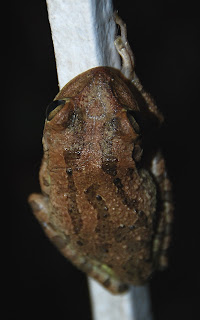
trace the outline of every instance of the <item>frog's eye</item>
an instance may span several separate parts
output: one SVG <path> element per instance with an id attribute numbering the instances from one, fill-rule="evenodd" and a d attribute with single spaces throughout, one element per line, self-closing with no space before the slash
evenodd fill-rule
<path id="1" fill-rule="evenodd" d="M 139 133 L 140 129 L 140 128 L 135 118 L 135 115 L 133 111 L 131 110 L 127 110 L 127 116 L 130 122 L 130 123 L 134 129 L 136 133 Z"/>
<path id="2" fill-rule="evenodd" d="M 63 100 L 55 100 L 48 105 L 46 111 L 46 119 L 49 121 L 53 119 L 53 118 L 57 113 L 57 112 L 61 110 L 64 104 L 65 106 L 66 102 L 66 99 L 61 99 Z"/>

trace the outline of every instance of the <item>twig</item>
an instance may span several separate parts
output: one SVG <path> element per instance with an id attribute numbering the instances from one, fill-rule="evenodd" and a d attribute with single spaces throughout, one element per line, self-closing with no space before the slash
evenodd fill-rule
<path id="1" fill-rule="evenodd" d="M 87 280 L 89 281 L 90 293 L 92 305 L 93 313 L 94 320 L 152 320 L 151 305 L 150 300 L 149 291 L 147 286 L 139 286 L 135 287 L 131 286 L 128 292 L 120 295 L 112 295 L 94 280 L 90 278 Z"/>
<path id="2" fill-rule="evenodd" d="M 110 0 L 54 0 L 47 0 L 48 11 L 52 34 L 53 41 L 56 60 L 58 79 L 60 88 L 77 75 L 93 67 L 100 66 L 111 66 L 120 69 L 120 59 L 114 45 L 115 25 L 113 18 L 112 1 Z"/>

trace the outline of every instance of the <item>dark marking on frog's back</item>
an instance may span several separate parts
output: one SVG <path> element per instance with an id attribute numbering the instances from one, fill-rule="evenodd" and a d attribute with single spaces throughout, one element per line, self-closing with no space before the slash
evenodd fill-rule
<path id="1" fill-rule="evenodd" d="M 76 160 L 80 159 L 81 155 L 84 145 L 83 135 L 84 121 L 82 121 L 82 117 L 83 117 L 82 111 L 79 112 L 77 111 L 72 111 L 68 125 L 68 128 L 72 129 L 72 131 L 74 131 L 72 140 L 70 146 L 63 151 L 63 154 L 67 169 L 74 168 L 76 165 Z M 81 110 L 80 107 L 79 110 Z"/>
<path id="2" fill-rule="evenodd" d="M 113 158 L 109 158 L 102 161 L 102 169 L 105 173 L 110 175 L 112 176 L 116 176 L 117 174 L 117 161 L 119 161 L 115 158 L 111 159 Z"/>
<path id="3" fill-rule="evenodd" d="M 68 177 L 68 212 L 71 218 L 74 229 L 74 231 L 77 235 L 80 232 L 83 225 L 83 221 L 82 220 L 81 215 L 78 209 L 76 199 L 77 190 L 75 185 L 74 183 L 73 172 L 71 168 L 69 168 L 66 170 Z"/>
<path id="4" fill-rule="evenodd" d="M 97 192 L 97 191 L 99 187 L 98 185 L 93 184 L 85 191 L 86 197 L 87 199 L 97 211 L 97 219 L 100 220 L 108 218 L 109 216 L 108 208 L 105 202 L 102 198 Z"/>
<path id="5" fill-rule="evenodd" d="M 125 192 L 123 188 L 123 185 L 120 178 L 119 179 L 118 177 L 114 179 L 113 182 L 117 188 L 117 192 L 118 194 L 121 198 L 124 205 L 126 205 L 131 209 L 135 209 L 136 203 L 136 201 L 135 200 L 130 198 Z"/>
<path id="6" fill-rule="evenodd" d="M 88 201 L 93 207 L 97 212 L 97 224 L 95 230 L 99 237 L 101 243 L 105 243 L 105 242 L 111 235 L 111 227 L 112 229 L 111 221 L 109 221 L 110 216 L 109 209 L 106 204 L 105 200 L 98 194 L 97 190 L 99 189 L 99 185 L 95 184 L 92 184 L 86 191 L 85 189 L 85 194 Z M 102 250 L 102 244 L 100 249 L 99 247 L 100 251 L 105 253 L 108 250 Z"/>
<path id="7" fill-rule="evenodd" d="M 64 121 L 63 126 L 66 128 L 70 129 L 78 134 L 82 133 L 83 129 L 84 129 L 85 121 L 85 114 L 82 109 L 82 108 L 76 106 L 78 105 L 74 104 L 74 109 L 69 110 L 67 119 Z"/>
<path id="8" fill-rule="evenodd" d="M 101 148 L 103 157 L 102 160 L 102 170 L 106 173 L 112 176 L 116 176 L 117 172 L 117 165 L 118 159 L 114 156 L 112 152 L 113 138 L 117 135 L 119 128 L 120 123 L 118 118 L 116 117 L 115 117 L 104 123 L 103 130 L 103 138 L 101 142 L 100 143 Z"/>
<path id="9" fill-rule="evenodd" d="M 68 114 L 68 116 L 67 120 L 63 123 L 63 127 L 72 129 L 73 127 L 74 129 L 76 118 L 76 114 L 74 110 L 70 110 Z"/>
<path id="10" fill-rule="evenodd" d="M 72 170 L 72 167 L 76 166 L 75 165 L 75 161 L 79 159 L 80 159 L 82 150 L 81 148 L 75 148 L 77 149 L 73 148 L 75 149 L 69 149 L 64 151 L 63 153 L 66 165 L 67 170 Z"/>
<path id="11" fill-rule="evenodd" d="M 131 229 L 125 226 L 119 226 L 115 231 L 114 235 L 115 239 L 116 242 L 119 243 L 125 240 L 126 240 L 127 235 L 131 232 Z"/>
<path id="12" fill-rule="evenodd" d="M 115 136 L 118 131 L 120 127 L 120 119 L 118 117 L 114 117 L 109 120 L 110 121 L 105 122 L 104 126 L 107 132 L 110 132 L 113 137 L 114 134 Z"/>

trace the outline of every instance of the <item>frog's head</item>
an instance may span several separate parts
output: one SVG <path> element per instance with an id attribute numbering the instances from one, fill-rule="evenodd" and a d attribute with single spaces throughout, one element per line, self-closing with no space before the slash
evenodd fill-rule
<path id="1" fill-rule="evenodd" d="M 145 124 L 151 122 L 148 118 L 149 111 L 141 94 L 118 70 L 107 67 L 97 67 L 83 73 L 72 80 L 59 92 L 55 99 L 48 107 L 45 127 L 44 138 L 48 136 L 48 148 L 51 147 L 57 152 L 60 144 L 65 151 L 65 159 L 70 162 L 73 161 L 79 161 L 81 156 L 82 163 L 87 163 L 88 161 L 97 167 L 102 165 L 102 160 L 108 168 L 110 162 L 119 162 L 123 165 L 123 158 L 130 159 L 130 166 L 132 161 L 139 161 L 142 155 L 141 140 L 142 133 L 141 129 L 149 127 Z M 152 114 L 153 119 L 157 117 Z"/>

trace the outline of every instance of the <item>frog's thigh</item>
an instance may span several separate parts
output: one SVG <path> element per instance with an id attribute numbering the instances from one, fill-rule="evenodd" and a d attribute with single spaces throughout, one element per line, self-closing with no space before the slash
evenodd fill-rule
<path id="1" fill-rule="evenodd" d="M 48 198 L 41 194 L 31 194 L 28 199 L 28 201 L 32 209 L 34 214 L 41 224 L 46 222 L 47 224 L 48 220 Z"/>
<path id="2" fill-rule="evenodd" d="M 156 233 L 154 240 L 153 247 L 153 251 L 155 259 L 158 263 L 158 267 L 162 268 L 166 267 L 168 263 L 167 258 L 167 250 L 169 246 L 171 237 L 171 228 L 173 217 L 172 189 L 171 183 L 167 174 L 165 163 L 162 153 L 159 151 L 155 156 L 152 161 L 151 170 L 158 185 L 160 195 L 161 203 L 159 208 L 160 212 L 158 212 L 158 221 Z"/>
<path id="3" fill-rule="evenodd" d="M 28 201 L 32 209 L 35 216 L 38 220 L 43 228 L 47 236 L 53 241 L 53 239 L 57 234 L 53 227 L 50 225 L 49 220 L 49 212 L 48 201 L 48 197 L 41 194 L 31 194 L 28 199 Z"/>

